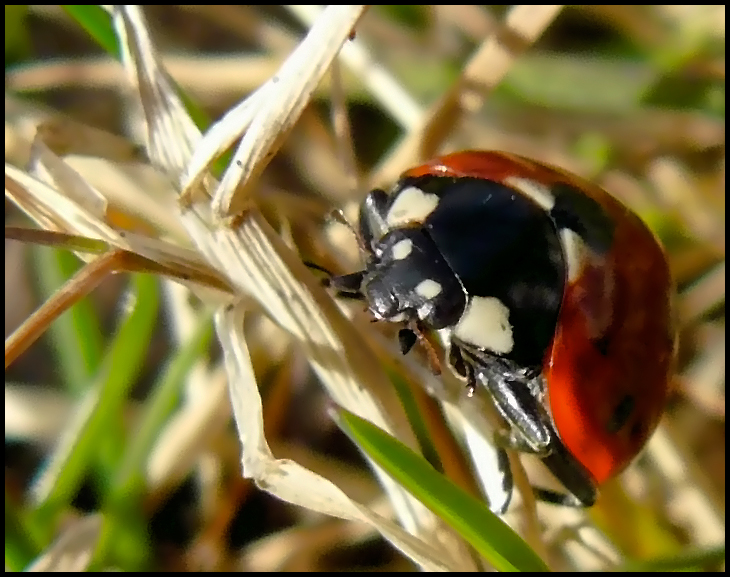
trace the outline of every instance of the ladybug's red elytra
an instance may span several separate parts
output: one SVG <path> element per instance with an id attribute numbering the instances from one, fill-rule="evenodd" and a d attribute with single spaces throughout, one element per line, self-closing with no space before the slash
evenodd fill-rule
<path id="1" fill-rule="evenodd" d="M 439 157 L 405 172 L 389 194 L 376 188 L 367 195 L 360 206 L 359 234 L 369 256 L 364 270 L 330 279 L 334 289 L 359 295 L 377 319 L 403 323 L 399 338 L 405 354 L 426 330 L 442 330 L 448 334 L 450 366 L 472 389 L 482 383 L 511 429 L 504 441 L 514 448 L 538 454 L 568 491 L 567 496 L 540 488 L 535 493 L 544 500 L 565 505 L 591 506 L 596 499 L 596 487 L 622 470 L 638 454 L 658 425 L 668 394 L 674 355 L 675 333 L 672 320 L 673 283 L 663 248 L 640 218 L 598 186 L 558 168 L 503 152 L 467 151 Z"/>

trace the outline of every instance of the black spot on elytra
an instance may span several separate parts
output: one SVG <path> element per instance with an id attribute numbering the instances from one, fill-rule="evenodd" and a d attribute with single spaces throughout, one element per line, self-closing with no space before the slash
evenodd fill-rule
<path id="1" fill-rule="evenodd" d="M 616 433 L 626 425 L 634 409 L 635 403 L 634 397 L 630 395 L 625 395 L 619 402 L 615 408 L 611 416 L 607 425 L 608 432 L 612 434 Z M 631 435 L 633 436 L 634 432 L 634 428 L 632 427 Z"/>
<path id="2" fill-rule="evenodd" d="M 600 338 L 593 340 L 593 344 L 595 348 L 601 355 L 605 357 L 609 355 L 610 336 L 607 334 L 603 334 Z"/>
<path id="3" fill-rule="evenodd" d="M 633 423 L 633 424 L 630 430 L 630 439 L 634 442 L 638 442 L 644 436 L 645 432 L 644 424 L 638 420 Z"/>

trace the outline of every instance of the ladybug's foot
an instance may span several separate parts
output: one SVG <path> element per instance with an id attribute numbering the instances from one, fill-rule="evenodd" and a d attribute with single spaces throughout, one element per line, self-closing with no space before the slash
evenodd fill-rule
<path id="1" fill-rule="evenodd" d="M 581 502 L 575 495 L 574 495 L 540 487 L 533 487 L 532 488 L 536 500 L 546 503 L 560 506 L 576 508 L 586 508 L 592 505 Z"/>
<path id="2" fill-rule="evenodd" d="M 449 349 L 449 363 L 456 374 L 458 376 L 466 382 L 467 397 L 472 397 L 477 387 L 477 382 L 475 372 L 473 366 L 469 363 L 465 361 L 460 348 L 452 345 Z"/>
<path id="3" fill-rule="evenodd" d="M 508 454 L 504 449 L 497 448 L 497 466 L 502 478 L 502 485 L 501 489 L 504 496 L 502 501 L 498 503 L 492 501 L 492 497 L 490 494 L 490 509 L 496 514 L 501 516 L 506 512 L 512 499 L 513 489 L 513 477 Z"/>
<path id="4" fill-rule="evenodd" d="M 549 455 L 551 451 L 549 447 L 537 449 L 526 441 L 521 435 L 514 430 L 507 431 L 495 431 L 493 438 L 496 445 L 503 449 L 508 449 L 523 453 L 532 454 L 541 457 Z"/>
<path id="5" fill-rule="evenodd" d="M 477 384 L 476 376 L 474 371 L 471 365 L 466 365 L 465 372 L 466 370 L 466 384 L 467 396 L 471 398 L 474 394 L 476 390 Z"/>
<path id="6" fill-rule="evenodd" d="M 533 395 L 526 384 L 502 378 L 500 375 L 487 375 L 479 381 L 484 383 L 497 409 L 510 426 L 510 432 L 508 438 L 508 444 L 522 451 L 522 445 L 526 445 L 527 452 L 543 456 L 549 454 L 553 435 L 549 419 L 540 403 Z"/>

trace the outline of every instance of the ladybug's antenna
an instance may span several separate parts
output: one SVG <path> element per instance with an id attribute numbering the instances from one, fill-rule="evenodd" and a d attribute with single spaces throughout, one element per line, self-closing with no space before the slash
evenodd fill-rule
<path id="1" fill-rule="evenodd" d="M 358 247 L 360 251 L 363 262 L 367 262 L 369 251 L 364 241 L 358 231 L 347 218 L 342 210 L 338 208 L 333 210 L 326 216 L 326 221 L 333 221 L 343 225 L 348 228 L 355 238 L 358 244 Z"/>
<path id="2" fill-rule="evenodd" d="M 318 264 L 304 259 L 303 263 L 307 268 L 321 272 L 327 275 L 327 282 L 330 280 L 328 279 L 334 276 L 334 275 L 330 270 Z"/>

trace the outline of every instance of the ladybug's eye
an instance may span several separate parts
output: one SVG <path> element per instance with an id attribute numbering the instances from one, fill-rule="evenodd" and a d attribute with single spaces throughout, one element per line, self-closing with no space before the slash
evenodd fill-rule
<path id="1" fill-rule="evenodd" d="M 626 424 L 634 409 L 635 401 L 631 395 L 625 395 L 615 408 L 607 425 L 608 432 L 613 434 L 618 432 Z"/>

